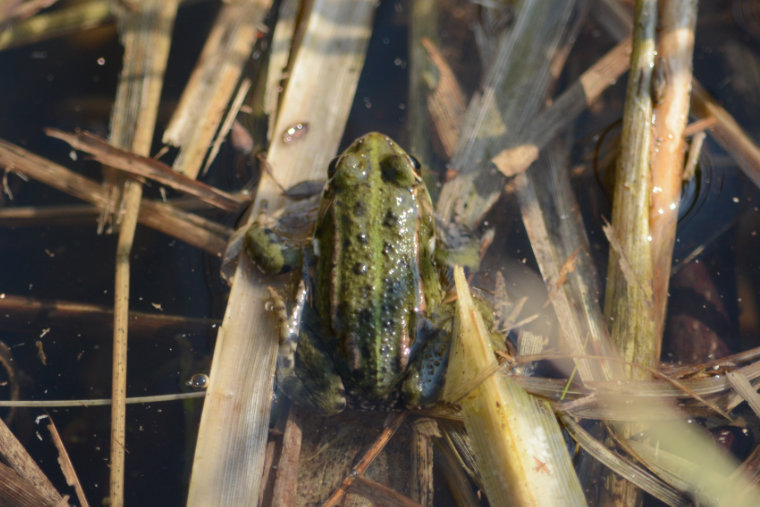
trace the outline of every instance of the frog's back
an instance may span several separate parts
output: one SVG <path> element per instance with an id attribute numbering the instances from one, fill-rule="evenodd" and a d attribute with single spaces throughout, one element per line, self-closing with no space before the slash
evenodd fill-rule
<path id="1" fill-rule="evenodd" d="M 440 284 L 434 264 L 435 235 L 431 201 L 424 184 L 415 171 L 415 162 L 387 136 L 372 132 L 354 142 L 331 166 L 314 234 L 314 249 L 317 256 L 316 305 L 326 328 L 326 347 L 335 351 L 336 368 L 343 378 L 349 397 L 356 404 L 371 408 L 392 403 L 409 361 L 409 355 L 422 315 L 440 302 Z"/>

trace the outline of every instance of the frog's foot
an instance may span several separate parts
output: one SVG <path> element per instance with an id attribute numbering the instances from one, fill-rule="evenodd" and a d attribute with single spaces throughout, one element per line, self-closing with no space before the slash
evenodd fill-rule
<path id="1" fill-rule="evenodd" d="M 272 288 L 269 289 L 276 313 L 281 322 L 281 331 L 277 362 L 277 385 L 285 394 L 299 405 L 312 408 L 327 415 L 339 413 L 346 408 L 346 396 L 342 380 L 336 371 L 330 358 L 317 346 L 311 333 L 303 329 L 303 310 L 310 311 L 307 306 L 307 291 L 303 280 L 299 285 L 294 306 L 289 316 L 283 300 Z"/>

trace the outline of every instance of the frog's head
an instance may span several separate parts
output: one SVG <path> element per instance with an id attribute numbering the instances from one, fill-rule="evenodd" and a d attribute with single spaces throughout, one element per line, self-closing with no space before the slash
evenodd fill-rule
<path id="1" fill-rule="evenodd" d="M 422 181 L 418 173 L 420 166 L 419 162 L 408 154 L 388 136 L 375 132 L 371 132 L 354 141 L 340 156 L 335 158 L 328 167 L 328 184 L 337 190 L 342 189 L 356 189 L 361 183 L 379 176 L 384 184 L 390 184 L 408 188 L 418 184 Z"/>

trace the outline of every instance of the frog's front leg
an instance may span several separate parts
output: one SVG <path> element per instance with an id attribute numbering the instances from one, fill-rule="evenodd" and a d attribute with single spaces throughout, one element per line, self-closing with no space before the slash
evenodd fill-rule
<path id="1" fill-rule="evenodd" d="M 288 246 L 282 241 L 277 236 L 272 230 L 255 222 L 246 232 L 244 240 L 245 249 L 248 255 L 263 272 L 270 274 L 276 274 L 288 272 L 298 267 L 301 261 L 301 249 L 292 246 Z"/>
<path id="2" fill-rule="evenodd" d="M 277 365 L 277 384 L 282 391 L 297 404 L 315 409 L 327 415 L 338 413 L 345 409 L 346 399 L 343 383 L 330 357 L 320 349 L 317 342 L 314 311 L 308 304 L 308 292 L 305 281 L 300 281 L 294 306 L 289 315 L 281 297 L 270 287 L 270 291 L 281 326 Z"/>

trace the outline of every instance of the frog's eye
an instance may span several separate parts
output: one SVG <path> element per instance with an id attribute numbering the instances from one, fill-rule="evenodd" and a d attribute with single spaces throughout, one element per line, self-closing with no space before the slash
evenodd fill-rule
<path id="1" fill-rule="evenodd" d="M 331 179 L 334 175 L 336 171 L 339 158 L 340 157 L 334 157 L 331 161 L 328 166 L 328 179 Z"/>
<path id="2" fill-rule="evenodd" d="M 382 176 L 384 181 L 395 184 L 402 187 L 407 187 L 415 184 L 416 174 L 410 170 L 409 158 L 396 155 L 392 155 L 381 160 L 380 165 L 382 172 Z"/>
<path id="3" fill-rule="evenodd" d="M 413 168 L 415 172 L 419 173 L 421 168 L 421 164 L 417 158 L 413 156 L 410 155 L 409 158 L 411 159 Z"/>

